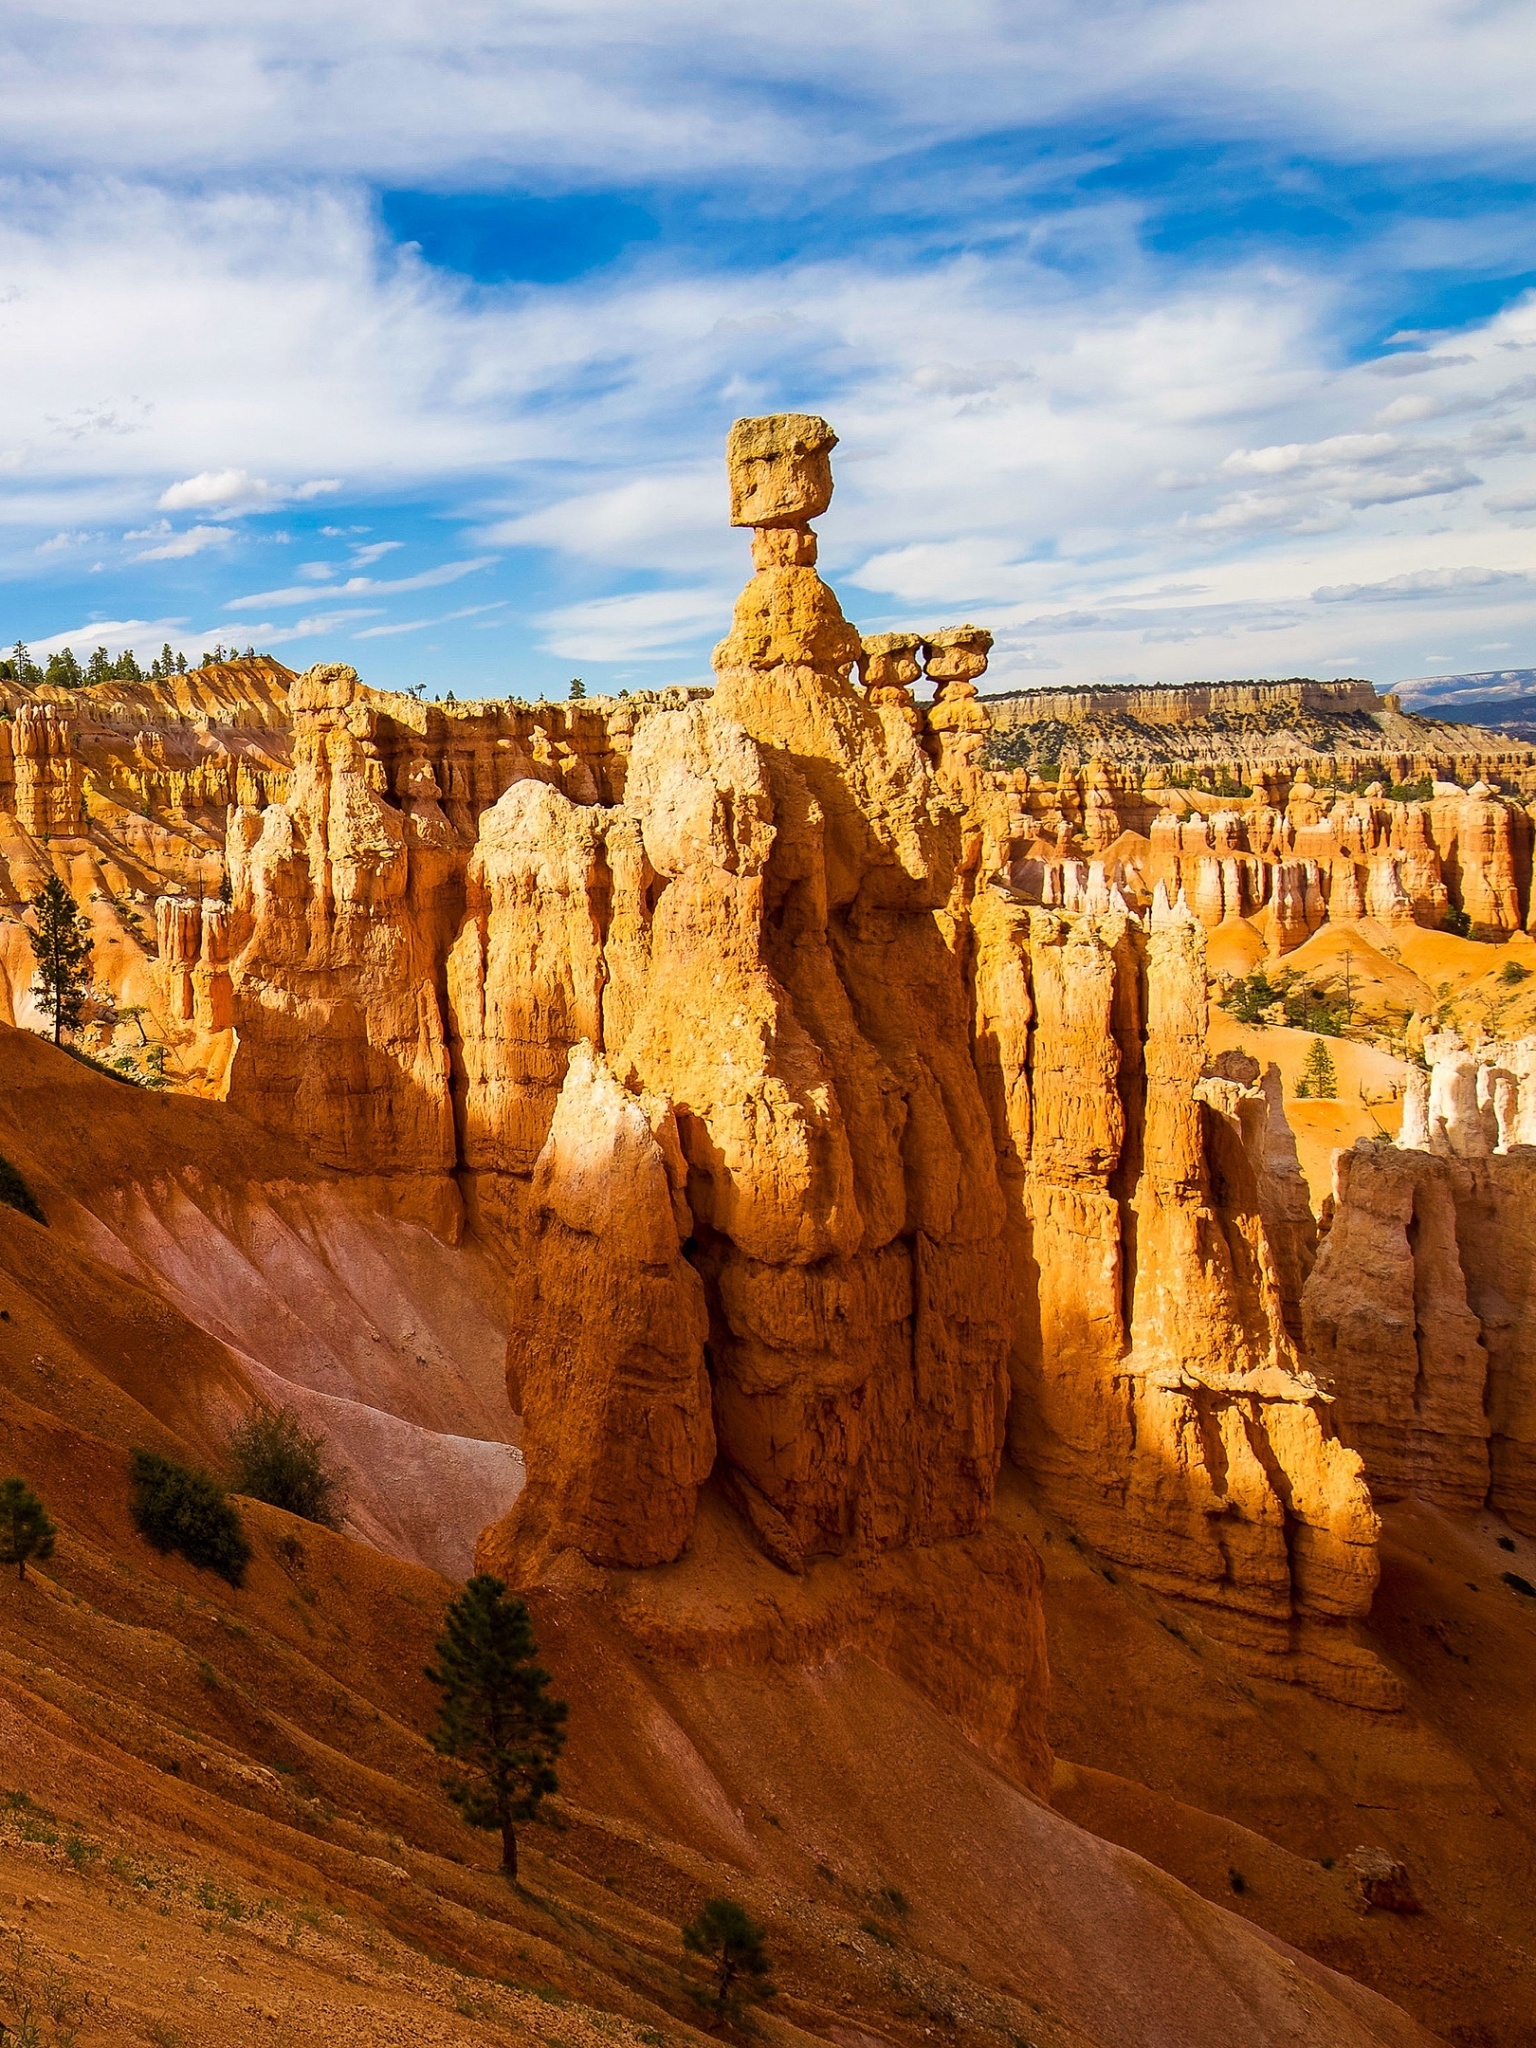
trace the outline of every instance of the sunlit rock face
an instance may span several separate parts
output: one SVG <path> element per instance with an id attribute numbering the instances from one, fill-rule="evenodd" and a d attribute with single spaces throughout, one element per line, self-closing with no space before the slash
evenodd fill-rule
<path id="1" fill-rule="evenodd" d="M 715 690 L 561 706 L 426 706 L 366 690 L 349 669 L 317 668 L 290 684 L 291 770 L 281 798 L 230 810 L 227 907 L 211 918 L 178 898 L 161 911 L 164 998 L 189 1020 L 229 1018 L 229 1098 L 450 1241 L 468 1229 L 506 1275 L 509 1402 L 523 1417 L 527 1489 L 481 1544 L 482 1562 L 525 1580 L 570 1558 L 636 1568 L 679 1558 L 710 1484 L 784 1570 L 972 1536 L 989 1522 L 1000 1465 L 1011 1455 L 1044 1506 L 1165 1595 L 1189 1603 L 1249 1662 L 1365 1704 L 1389 1704 L 1391 1685 L 1348 1637 L 1375 1584 L 1375 1522 L 1360 1465 L 1296 1348 L 1314 1232 L 1277 1098 L 1248 1073 L 1205 1073 L 1204 925 L 1240 854 L 1212 839 L 1200 899 L 1091 871 L 1072 900 L 1034 909 L 997 866 L 980 692 L 991 636 L 973 625 L 861 638 L 818 571 L 812 519 L 828 509 L 834 436 L 824 421 L 796 414 L 738 423 L 729 450 L 732 521 L 750 529 L 753 570 L 715 655 Z"/>
<path id="2" fill-rule="evenodd" d="M 542 1490 L 571 1487 L 567 1437 L 540 1469 L 541 1374 L 597 1386 L 615 1375 L 661 1390 L 646 1486 L 616 1489 L 656 1503 L 648 1525 L 608 1539 L 589 1528 L 587 1552 L 649 1562 L 677 1554 L 688 1533 L 679 1504 L 711 1464 L 767 1551 L 792 1570 L 817 1554 L 925 1541 L 976 1530 L 987 1517 L 1003 1442 L 1012 1293 L 1002 1190 L 970 1041 L 965 977 L 938 921 L 960 853 L 960 810 L 938 781 L 900 704 L 872 703 L 850 678 L 862 646 L 816 569 L 810 519 L 830 497 L 826 423 L 796 418 L 743 423 L 732 437 L 732 516 L 753 527 L 754 573 L 717 654 L 713 700 L 653 716 L 635 738 L 623 805 L 597 821 L 553 812 L 531 827 L 516 789 L 483 827 L 480 858 L 519 932 L 517 986 L 493 995 L 496 909 L 465 948 L 462 986 L 487 992 L 464 1006 L 469 1130 L 514 1173 L 542 1128 L 549 1133 L 533 1169 L 529 1224 L 539 1245 L 539 1298 L 519 1377 L 529 1420 L 529 1494 L 487 1553 L 515 1552 L 535 1531 Z M 569 1182 L 571 1151 L 632 1143 L 651 1165 L 587 1215 L 585 1256 L 599 1293 L 654 1300 L 655 1310 L 617 1364 L 602 1326 L 552 1345 L 568 1211 L 550 1191 Z M 550 1029 L 571 1063 L 560 1090 L 537 1051 Z M 529 1026 L 499 1029 L 506 1054 L 491 1050 L 492 1020 L 521 1012 Z M 597 1447 L 587 1500 L 608 1492 Z"/>

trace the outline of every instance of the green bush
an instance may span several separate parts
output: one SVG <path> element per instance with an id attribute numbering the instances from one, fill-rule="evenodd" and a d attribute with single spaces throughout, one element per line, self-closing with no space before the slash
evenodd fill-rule
<path id="1" fill-rule="evenodd" d="M 26 1564 L 31 1560 L 45 1561 L 52 1556 L 57 1532 L 41 1500 L 21 1478 L 12 1476 L 0 1482 L 0 1564 L 17 1564 L 19 1578 L 26 1578 Z"/>
<path id="2" fill-rule="evenodd" d="M 7 1159 L 0 1155 L 0 1202 L 13 1208 L 37 1223 L 46 1224 L 46 1216 L 22 1175 Z"/>
<path id="3" fill-rule="evenodd" d="M 256 1412 L 234 1430 L 229 1439 L 234 1491 L 329 1528 L 339 1529 L 346 1500 L 341 1482 L 326 1464 L 324 1436 L 306 1433 L 296 1411 L 286 1408 L 276 1412 Z"/>
<path id="4" fill-rule="evenodd" d="M 1529 978 L 1531 970 L 1517 960 L 1509 960 L 1504 963 L 1500 971 L 1500 979 L 1503 984 L 1510 986 L 1517 986 Z"/>
<path id="5" fill-rule="evenodd" d="M 1442 918 L 1442 929 L 1463 937 L 1470 937 L 1471 921 L 1467 912 L 1458 906 L 1451 905 L 1447 908 Z"/>
<path id="6" fill-rule="evenodd" d="M 176 1550 L 196 1566 L 215 1571 L 235 1587 L 241 1586 L 251 1552 L 239 1519 L 222 1484 L 205 1470 L 185 1466 L 143 1449 L 132 1452 L 131 1472 L 135 1493 L 133 1516 L 136 1527 L 151 1545 L 164 1554 Z"/>

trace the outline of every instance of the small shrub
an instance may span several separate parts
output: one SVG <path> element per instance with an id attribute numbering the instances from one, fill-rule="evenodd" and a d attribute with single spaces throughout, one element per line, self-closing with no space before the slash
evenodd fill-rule
<path id="1" fill-rule="evenodd" d="M 1450 905 L 1446 910 L 1442 918 L 1442 929 L 1458 936 L 1470 937 L 1471 921 L 1467 912 L 1458 906 Z"/>
<path id="2" fill-rule="evenodd" d="M 0 1202 L 11 1207 L 35 1222 L 45 1225 L 48 1219 L 24 1178 L 11 1162 L 0 1156 Z"/>
<path id="3" fill-rule="evenodd" d="M 212 1569 L 234 1586 L 241 1586 L 251 1553 L 237 1514 L 220 1482 L 203 1469 L 187 1467 L 149 1451 L 137 1450 L 132 1453 L 131 1474 L 135 1490 L 133 1516 L 137 1529 L 161 1553 L 178 1552 L 199 1568 Z"/>
<path id="4" fill-rule="evenodd" d="M 1531 970 L 1519 961 L 1509 960 L 1502 965 L 1499 977 L 1502 984 L 1513 987 L 1517 986 L 1530 977 Z"/>
<path id="5" fill-rule="evenodd" d="M 346 1500 L 341 1482 L 326 1462 L 324 1436 L 306 1432 L 296 1411 L 286 1407 L 276 1412 L 255 1412 L 234 1430 L 229 1439 L 234 1491 L 331 1529 L 339 1529 Z"/>

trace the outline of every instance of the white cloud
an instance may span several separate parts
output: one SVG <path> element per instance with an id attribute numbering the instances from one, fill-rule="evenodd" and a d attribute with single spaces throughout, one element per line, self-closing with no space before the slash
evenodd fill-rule
<path id="1" fill-rule="evenodd" d="M 1308 445 L 1295 443 L 1252 450 L 1238 449 L 1224 459 L 1221 468 L 1232 473 L 1271 476 L 1336 469 L 1341 466 L 1355 467 L 1384 461 L 1397 453 L 1402 445 L 1389 434 L 1342 434 Z"/>
<path id="2" fill-rule="evenodd" d="M 154 527 L 125 533 L 124 539 L 153 538 L 158 544 L 134 554 L 135 561 L 185 560 L 211 548 L 222 546 L 236 537 L 232 528 L 215 525 L 196 525 L 178 532 L 173 530 L 168 521 L 160 521 Z"/>
<path id="3" fill-rule="evenodd" d="M 289 486 L 275 486 L 237 467 L 216 471 L 204 471 L 169 486 L 157 500 L 161 510 L 221 509 L 227 513 L 274 508 L 289 503 L 304 502 L 341 489 L 341 479 L 327 477 Z"/>

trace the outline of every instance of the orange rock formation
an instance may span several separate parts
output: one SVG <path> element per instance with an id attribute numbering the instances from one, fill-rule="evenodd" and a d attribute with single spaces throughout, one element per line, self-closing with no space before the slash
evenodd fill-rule
<path id="1" fill-rule="evenodd" d="M 703 690 L 563 705 L 431 705 L 367 690 L 347 667 L 221 674 L 18 704 L 0 789 L 12 905 L 53 868 L 98 917 L 98 966 L 122 999 L 139 990 L 207 1102 L 151 1104 L 32 1045 L 9 1064 L 5 1146 L 47 1193 L 49 1226 L 19 1218 L 0 1272 L 72 1374 L 67 1400 L 45 1373 L 13 1398 L 31 1442 L 75 1430 L 104 1486 L 122 1462 L 86 1415 L 215 1456 L 227 1422 L 258 1398 L 290 1400 L 356 1464 L 355 1529 L 386 1551 L 462 1573 L 469 1551 L 528 1590 L 602 1733 L 577 1767 L 618 1830 L 664 1825 L 683 1849 L 790 1890 L 802 1880 L 778 1808 L 876 1895 L 973 1920 L 977 1872 L 999 1894 L 999 1934 L 962 1941 L 967 1963 L 1046 1992 L 1059 2041 L 1422 2040 L 1396 2010 L 1309 1962 L 1304 1968 L 1051 1813 L 1046 1585 L 1092 1567 L 1129 1616 L 1178 1643 L 1225 1700 L 1276 1677 L 1339 1755 L 1412 1748 L 1374 1609 L 1386 1512 L 1494 1513 L 1536 1536 L 1528 1170 L 1536 1052 L 1430 1036 L 1402 1144 L 1347 1153 L 1320 1246 L 1273 1068 L 1207 1049 L 1207 931 L 1252 917 L 1282 952 L 1332 918 L 1437 923 L 1453 905 L 1490 933 L 1530 917 L 1528 814 L 1490 789 L 1328 801 L 1297 776 L 1237 809 L 1163 791 L 1149 820 L 1102 766 L 1042 791 L 987 770 L 983 629 L 859 637 L 815 565 L 836 436 L 816 417 L 739 421 L 729 444 L 732 523 L 750 528 L 753 569 Z M 924 1867 L 935 1809 L 925 1771 L 965 1819 L 964 1873 L 948 1891 Z M 1168 1821 L 1127 1818 L 1124 1780 L 1090 1769 L 1070 1795 L 1127 1834 Z M 406 1812 L 414 1795 L 343 1773 L 359 1813 Z M 1509 1941 L 1468 1923 L 1456 1940 L 1516 1982 Z M 902 1819 L 876 1822 L 885 1741 L 911 1751 L 891 1780 Z M 274 1534 L 256 1566 L 261 1601 L 290 1609 Z M 389 1771 L 421 1775 L 428 1760 L 384 1736 Z M 1151 1953 L 1163 1974 L 1150 2003 L 1126 1989 Z M 1036 1960 L 1048 1928 L 1071 1925 L 1061 1965 Z M 1107 1900 L 1114 1956 L 1085 1962 Z M 880 2039 L 838 2023 L 822 2036 L 852 2048 Z M 183 1363 L 156 1375 L 153 1328 Z"/>

